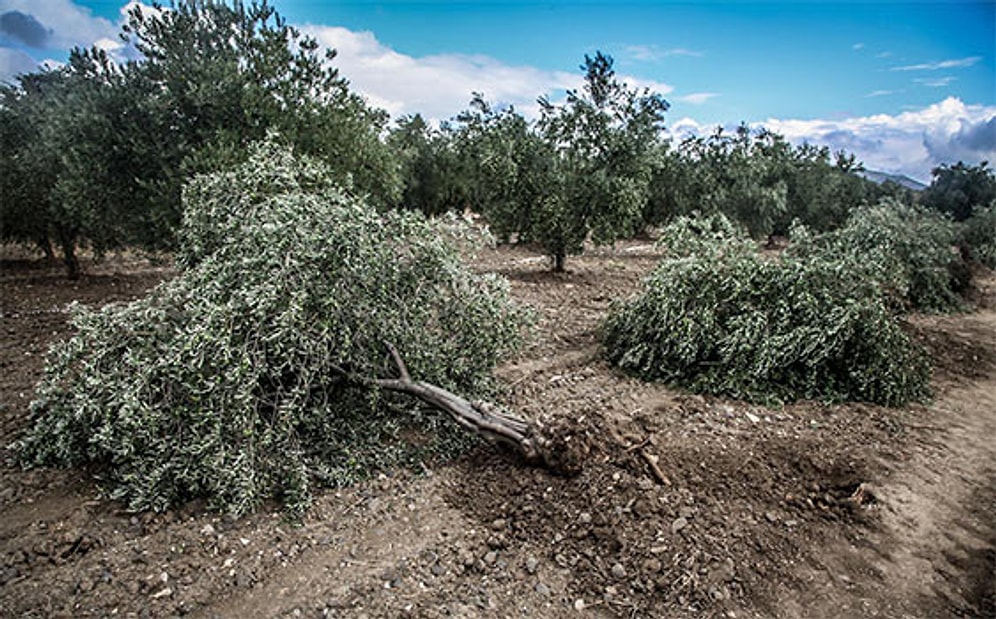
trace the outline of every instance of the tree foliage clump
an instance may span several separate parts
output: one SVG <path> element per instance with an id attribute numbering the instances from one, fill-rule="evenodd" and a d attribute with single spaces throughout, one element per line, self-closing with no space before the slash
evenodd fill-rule
<path id="1" fill-rule="evenodd" d="M 132 4 L 122 34 L 139 59 L 118 63 L 100 49 L 74 49 L 66 66 L 19 76 L 17 86 L 0 86 L 0 185 L 4 199 L 0 201 L 0 239 L 40 244 L 50 255 L 53 242 L 63 250 L 69 276 L 79 276 L 76 247 L 85 244 L 97 252 L 130 245 L 152 250 L 175 249 L 175 234 L 181 221 L 181 189 L 191 176 L 244 161 L 247 145 L 276 130 L 298 150 L 328 163 L 339 184 L 363 193 L 379 207 L 395 203 L 401 188 L 393 153 L 380 137 L 388 121 L 386 112 L 369 107 L 332 65 L 334 52 L 320 53 L 318 42 L 289 26 L 266 0 L 227 3 L 210 0 L 176 0 L 168 9 Z"/>
<path id="2" fill-rule="evenodd" d="M 477 206 L 501 239 L 536 244 L 551 258 L 554 271 L 564 271 L 566 256 L 582 253 L 585 243 L 607 244 L 636 233 L 642 226 L 642 217 L 649 194 L 656 148 L 662 137 L 664 115 L 670 105 L 660 94 L 647 89 L 635 89 L 620 81 L 613 67 L 613 58 L 598 52 L 592 57 L 585 55 L 583 88 L 568 91 L 564 101 L 556 105 L 544 97 L 539 100 L 541 117 L 532 124 L 511 107 L 493 107 L 476 93 L 469 109 L 458 116 L 454 138 L 459 148 L 475 164 L 470 171 Z"/>
<path id="3" fill-rule="evenodd" d="M 686 138 L 673 147 L 668 144 L 658 148 L 644 223 L 653 226 L 666 224 L 675 216 L 699 213 L 721 213 L 746 228 L 754 238 L 785 234 L 793 221 L 798 221 L 812 229 L 823 231 L 839 227 L 846 219 L 851 210 L 883 193 L 874 183 L 858 176 L 861 166 L 853 156 L 808 144 L 793 146 L 783 137 L 766 129 L 755 130 L 743 123 L 732 133 L 719 126 L 711 135 Z"/>
<path id="4" fill-rule="evenodd" d="M 964 221 L 958 237 L 960 246 L 967 252 L 969 258 L 992 269 L 996 269 L 996 202 L 988 207 L 977 209 L 971 217 Z"/>
<path id="5" fill-rule="evenodd" d="M 229 171 L 197 177 L 186 191 L 180 274 L 135 303 L 74 312 L 75 336 L 52 349 L 33 407 L 36 423 L 19 444 L 23 463 L 88 466 L 111 497 L 125 502 L 131 509 L 161 509 L 192 497 L 206 497 L 213 507 L 241 514 L 274 497 L 295 510 L 306 506 L 312 485 L 343 485 L 372 471 L 431 453 L 448 453 L 465 443 L 453 423 L 372 388 L 342 378 L 342 371 L 375 378 L 393 371 L 383 345 L 388 340 L 399 349 L 414 376 L 471 396 L 488 393 L 494 363 L 519 345 L 523 314 L 509 299 L 506 281 L 468 270 L 443 226 L 411 213 L 380 213 L 337 188 L 327 168 L 268 142 L 254 149 L 247 163 Z"/>
<path id="6" fill-rule="evenodd" d="M 963 293 L 968 287 L 970 274 L 962 258 L 955 248 L 957 228 L 946 216 L 886 198 L 873 206 L 862 206 L 855 210 L 841 228 L 826 234 L 811 236 L 796 230 L 790 252 L 802 255 L 822 255 L 827 262 L 834 260 L 847 264 L 849 269 L 862 272 L 864 276 L 877 282 L 897 309 L 933 312 L 952 312 L 963 308 Z"/>
<path id="7" fill-rule="evenodd" d="M 798 399 L 857 400 L 894 406 L 928 397 L 929 363 L 923 350 L 906 335 L 874 281 L 822 255 L 763 257 L 753 242 L 721 215 L 706 219 L 680 218 L 664 229 L 661 241 L 671 252 L 646 281 L 641 294 L 614 306 L 601 328 L 605 354 L 612 363 L 643 378 L 671 382 L 696 391 L 759 401 L 788 401 Z"/>
<path id="8" fill-rule="evenodd" d="M 944 164 L 932 170 L 932 184 L 923 192 L 922 203 L 927 207 L 947 214 L 957 221 L 963 221 L 969 218 L 979 209 L 983 209 L 996 203 L 996 172 L 985 161 L 973 166 L 960 161 L 953 165 Z"/>

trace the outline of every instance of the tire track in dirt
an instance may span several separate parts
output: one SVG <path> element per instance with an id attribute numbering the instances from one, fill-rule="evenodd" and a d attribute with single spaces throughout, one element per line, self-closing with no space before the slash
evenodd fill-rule
<path id="1" fill-rule="evenodd" d="M 880 525 L 857 543 L 842 540 L 825 549 L 801 578 L 807 584 L 804 591 L 783 590 L 780 615 L 788 617 L 824 617 L 869 616 L 905 618 L 968 617 L 996 617 L 996 400 L 996 377 L 991 366 L 996 350 L 996 312 L 986 311 L 975 314 L 931 319 L 940 328 L 955 332 L 966 348 L 990 353 L 984 357 L 969 355 L 977 366 L 963 369 L 975 379 L 969 381 L 942 374 L 936 382 L 937 400 L 923 410 L 923 424 L 909 426 L 916 435 L 912 458 L 896 466 L 891 476 L 873 489 L 882 507 Z M 867 574 L 865 582 L 854 575 Z"/>

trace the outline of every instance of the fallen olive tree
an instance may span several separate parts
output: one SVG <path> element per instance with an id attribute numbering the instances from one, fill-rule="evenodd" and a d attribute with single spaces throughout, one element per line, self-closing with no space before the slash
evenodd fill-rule
<path id="1" fill-rule="evenodd" d="M 698 392 L 763 402 L 783 402 L 801 399 L 863 401 L 892 406 L 929 399 L 930 362 L 926 351 L 905 332 L 902 317 L 894 314 L 880 280 L 869 276 L 857 259 L 847 260 L 822 252 L 801 256 L 787 252 L 778 257 L 762 255 L 755 243 L 720 214 L 709 218 L 680 218 L 662 231 L 661 244 L 669 254 L 645 281 L 639 294 L 613 305 L 600 330 L 605 355 L 611 363 L 644 379 L 665 381 Z"/>
<path id="2" fill-rule="evenodd" d="M 135 302 L 95 310 L 77 307 L 72 315 L 73 337 L 52 347 L 32 408 L 34 423 L 17 445 L 22 464 L 86 467 L 109 497 L 123 501 L 131 510 L 164 509 L 192 498 L 206 498 L 210 506 L 238 514 L 275 499 L 294 511 L 307 506 L 313 486 L 340 487 L 389 466 L 414 465 L 426 458 L 453 456 L 472 443 L 464 428 L 521 453 L 525 459 L 568 471 L 571 462 L 556 455 L 566 443 L 541 438 L 539 429 L 481 402 L 495 395 L 494 365 L 518 347 L 528 316 L 510 300 L 506 279 L 473 273 L 460 259 L 457 225 L 431 221 L 413 213 L 379 212 L 335 185 L 326 169 L 269 141 L 255 148 L 245 165 L 195 179 L 185 190 L 178 275 Z M 386 356 L 384 341 L 398 346 Z M 434 409 L 448 411 L 457 425 Z"/>

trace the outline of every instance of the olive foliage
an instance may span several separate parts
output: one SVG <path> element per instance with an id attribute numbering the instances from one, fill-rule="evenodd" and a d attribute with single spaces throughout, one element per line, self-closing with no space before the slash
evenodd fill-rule
<path id="1" fill-rule="evenodd" d="M 857 400 L 896 406 L 928 397 L 929 363 L 923 350 L 907 336 L 875 281 L 824 254 L 764 256 L 748 236 L 720 214 L 706 219 L 681 217 L 663 230 L 661 241 L 670 254 L 644 282 L 642 293 L 615 305 L 601 327 L 605 355 L 612 363 L 645 379 L 667 381 L 695 391 L 758 401 L 789 401 L 798 399 Z"/>
<path id="2" fill-rule="evenodd" d="M 959 243 L 971 259 L 992 269 L 996 269 L 996 201 L 989 206 L 977 209 L 971 217 L 964 221 L 958 236 Z"/>
<path id="3" fill-rule="evenodd" d="M 519 344 L 524 313 L 510 302 L 506 280 L 474 274 L 462 264 L 451 227 L 408 212 L 381 213 L 338 188 L 329 169 L 309 158 L 298 158 L 272 140 L 254 147 L 247 162 L 230 170 L 197 177 L 185 190 L 179 275 L 136 302 L 93 310 L 76 308 L 72 320 L 76 335 L 52 348 L 32 409 L 36 423 L 19 444 L 23 463 L 85 466 L 94 472 L 107 494 L 134 509 L 161 509 L 193 497 L 206 497 L 212 506 L 235 513 L 246 513 L 272 497 L 297 510 L 306 505 L 313 485 L 341 485 L 366 475 L 375 468 L 413 461 L 429 452 L 446 454 L 466 443 L 453 423 L 385 393 L 342 379 L 336 369 L 376 378 L 392 371 L 383 342 L 395 344 L 416 377 L 471 396 L 489 392 L 492 366 Z"/>
<path id="4" fill-rule="evenodd" d="M 887 198 L 874 205 L 858 207 L 838 230 L 814 236 L 796 227 L 789 252 L 841 263 L 848 269 L 876 282 L 886 295 L 893 306 L 902 311 L 948 312 L 961 310 L 964 306 L 962 294 L 969 285 L 970 274 L 961 256 L 954 247 L 958 237 L 958 227 L 945 215 Z"/>

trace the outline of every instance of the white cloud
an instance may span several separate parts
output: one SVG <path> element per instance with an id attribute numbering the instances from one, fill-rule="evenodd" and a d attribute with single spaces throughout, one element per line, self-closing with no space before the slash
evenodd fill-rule
<path id="1" fill-rule="evenodd" d="M 753 126 L 768 128 L 796 144 L 807 142 L 853 153 L 868 169 L 903 174 L 924 182 L 930 182 L 932 169 L 943 163 L 953 163 L 960 160 L 974 165 L 984 160 L 996 161 L 996 106 L 966 105 L 959 98 L 949 97 L 941 102 L 919 109 L 892 115 L 887 114 L 831 120 L 769 119 Z M 706 125 L 686 117 L 670 124 L 668 130 L 671 136 L 679 140 L 694 135 L 708 135 L 714 131 L 716 125 Z"/>
<path id="2" fill-rule="evenodd" d="M 418 113 L 432 120 L 446 120 L 466 109 L 473 92 L 482 92 L 488 101 L 512 105 L 528 119 L 539 116 L 538 96 L 545 95 L 553 101 L 560 100 L 564 91 L 583 87 L 583 77 L 580 72 L 547 71 L 528 66 L 513 66 L 484 55 L 445 54 L 416 57 L 400 53 L 383 44 L 370 32 L 357 32 L 341 27 L 307 25 L 301 28 L 302 33 L 315 38 L 321 45 L 337 50 L 337 55 L 333 63 L 350 82 L 352 88 L 364 96 L 370 104 L 384 109 L 394 116 Z M 675 90 L 670 84 L 621 74 L 617 78 L 630 88 L 645 89 L 665 95 Z M 701 101 L 713 95 L 709 92 L 694 96 Z"/>
<path id="3" fill-rule="evenodd" d="M 714 98 L 719 96 L 719 93 L 707 92 L 701 92 L 697 93 L 691 93 L 687 95 L 676 97 L 677 101 L 693 105 L 698 105 L 703 104 Z"/>
<path id="4" fill-rule="evenodd" d="M 927 63 L 893 67 L 889 70 L 896 71 L 909 71 L 932 70 L 969 67 L 975 64 L 983 58 L 980 56 L 973 56 L 960 59 L 953 59 Z"/>
<path id="5" fill-rule="evenodd" d="M 484 55 L 459 55 L 455 54 L 414 57 L 397 52 L 381 43 L 369 32 L 354 32 L 342 27 L 309 26 L 302 27 L 302 32 L 317 39 L 321 44 L 338 51 L 334 64 L 351 83 L 352 88 L 366 97 L 371 104 L 385 109 L 394 116 L 419 113 L 428 118 L 438 120 L 450 118 L 466 108 L 473 92 L 482 92 L 489 101 L 513 105 L 524 114 L 532 116 L 537 113 L 536 97 L 545 94 L 557 99 L 557 92 L 581 86 L 581 76 L 562 72 L 551 72 L 525 66 L 511 66 Z"/>
<path id="6" fill-rule="evenodd" d="M 883 96 L 887 96 L 893 94 L 893 91 L 887 90 L 876 90 L 864 95 L 867 98 L 871 98 Z"/>
<path id="7" fill-rule="evenodd" d="M 806 141 L 827 145 L 834 149 L 844 149 L 855 154 L 868 168 L 893 173 L 902 173 L 922 181 L 929 181 L 931 169 L 942 163 L 951 163 L 960 160 L 975 164 L 983 160 L 996 161 L 996 106 L 967 105 L 957 98 L 949 97 L 942 101 L 924 108 L 895 115 L 884 114 L 838 120 L 790 120 L 770 119 L 761 124 L 797 143 Z"/>
<path id="8" fill-rule="evenodd" d="M 664 48 L 654 45 L 632 45 L 624 48 L 624 52 L 630 56 L 634 60 L 646 62 L 652 62 L 675 56 L 696 57 L 700 57 L 704 55 L 702 52 L 685 48 Z"/>
<path id="9" fill-rule="evenodd" d="M 852 45 L 852 50 L 858 51 L 863 49 L 865 48 L 865 44 L 860 42 Z"/>
<path id="10" fill-rule="evenodd" d="M 16 49 L 0 47 L 0 82 L 11 82 L 16 75 L 31 72 L 38 69 L 38 63 L 30 56 L 26 53 Z"/>
<path id="11" fill-rule="evenodd" d="M 94 16 L 90 10 L 77 5 L 70 0 L 3 0 L 3 11 L 16 11 L 31 17 L 47 31 L 48 35 L 39 49 L 57 50 L 71 48 L 77 46 L 88 47 L 100 39 L 118 39 L 119 26 L 106 19 Z"/>
<path id="12" fill-rule="evenodd" d="M 916 78 L 912 81 L 927 87 L 945 87 L 957 78 L 950 76 L 944 76 L 946 77 L 934 78 Z"/>

